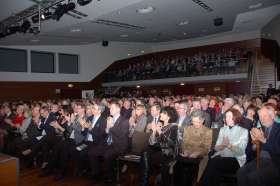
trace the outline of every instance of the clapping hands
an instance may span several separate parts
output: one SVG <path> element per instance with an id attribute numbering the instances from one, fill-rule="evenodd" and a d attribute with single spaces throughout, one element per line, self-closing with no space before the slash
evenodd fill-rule
<path id="1" fill-rule="evenodd" d="M 266 137 L 265 139 L 264 134 L 262 130 L 262 129 L 253 128 L 252 130 L 251 128 L 250 134 L 253 142 L 254 141 L 259 141 L 263 143 L 266 143 Z"/>

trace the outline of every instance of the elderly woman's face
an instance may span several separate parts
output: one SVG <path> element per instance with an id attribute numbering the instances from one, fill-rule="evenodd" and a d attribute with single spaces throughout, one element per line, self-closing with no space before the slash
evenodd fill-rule
<path id="1" fill-rule="evenodd" d="M 195 128 L 199 128 L 203 126 L 203 120 L 202 120 L 198 117 L 192 117 L 192 123 Z"/>
<path id="2" fill-rule="evenodd" d="M 226 125 L 230 126 L 234 126 L 234 124 L 235 124 L 233 120 L 233 116 L 232 112 L 227 112 L 225 117 L 226 123 Z"/>

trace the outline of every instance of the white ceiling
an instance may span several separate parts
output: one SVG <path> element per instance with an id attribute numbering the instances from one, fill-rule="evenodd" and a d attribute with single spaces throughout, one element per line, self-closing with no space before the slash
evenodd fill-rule
<path id="1" fill-rule="evenodd" d="M 230 31 L 243 32 L 254 30 L 259 30 L 273 18 L 280 13 L 280 0 L 201 0 L 214 10 L 210 13 L 190 0 L 122 0 L 118 1 L 114 0 L 95 0 L 86 6 L 77 6 L 75 9 L 88 15 L 88 17 L 81 19 L 77 19 L 67 15 L 63 16 L 60 21 L 49 20 L 42 23 L 41 33 L 37 35 L 17 33 L 0 39 L 0 45 L 78 45 L 99 42 L 103 40 L 113 41 L 136 42 L 160 42 L 189 39 Z M 35 4 L 31 0 L 1 0 L 0 21 L 29 7 Z M 145 28 L 142 30 L 135 30 L 113 26 L 103 25 L 93 22 L 99 19 L 114 21 L 137 26 Z M 137 9 L 146 7 L 151 6 L 156 9 L 148 14 L 142 14 L 136 13 Z M 218 17 L 223 17 L 224 25 L 217 27 L 213 25 L 213 19 Z M 262 2 L 262 6 L 256 9 L 249 9 L 248 6 L 257 4 Z M 181 21 L 188 21 L 188 25 L 178 26 Z M 80 32 L 70 32 L 74 29 L 80 29 Z M 127 37 L 121 37 L 121 35 L 127 35 Z M 76 0 L 71 1 L 76 2 Z"/>

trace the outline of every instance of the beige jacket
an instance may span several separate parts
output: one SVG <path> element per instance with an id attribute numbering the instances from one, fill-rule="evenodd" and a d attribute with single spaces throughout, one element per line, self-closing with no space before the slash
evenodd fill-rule
<path id="1" fill-rule="evenodd" d="M 199 154 L 200 157 L 207 155 L 210 150 L 212 142 L 212 130 L 204 126 L 201 126 L 203 127 L 197 129 L 190 125 L 184 129 L 184 133 L 182 146 L 182 150 L 183 152 L 186 151 L 190 153 L 197 152 L 199 152 L 200 156 Z"/>

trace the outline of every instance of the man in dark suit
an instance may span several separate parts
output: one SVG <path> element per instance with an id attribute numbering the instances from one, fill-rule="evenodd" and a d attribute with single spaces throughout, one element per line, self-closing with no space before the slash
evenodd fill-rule
<path id="1" fill-rule="evenodd" d="M 77 169 L 77 173 L 81 174 L 83 169 L 86 169 L 90 167 L 86 164 L 86 163 L 89 158 L 88 159 L 88 154 L 89 154 L 93 151 L 94 151 L 98 148 L 103 147 L 105 139 L 104 137 L 106 136 L 105 132 L 106 124 L 106 118 L 101 114 L 105 111 L 105 106 L 101 104 L 94 104 L 92 109 L 92 113 L 93 113 L 92 117 L 88 118 L 88 122 L 84 125 L 86 136 L 85 143 L 82 145 L 86 148 L 78 148 L 79 153 L 75 153 L 76 155 L 75 159 L 76 161 L 80 161 L 80 163 L 75 163 L 78 165 Z M 94 169 L 95 164 L 91 164 L 91 169 Z"/>
<path id="2" fill-rule="evenodd" d="M 260 121 L 264 127 L 264 131 L 261 129 L 253 128 L 250 133 L 253 141 L 259 141 L 262 145 L 262 149 L 260 155 L 260 164 L 258 168 L 256 166 L 256 161 L 252 161 L 248 163 L 239 169 L 237 176 L 238 180 L 238 186 L 264 186 L 262 185 L 276 186 L 280 185 L 280 179 L 279 181 L 280 171 L 280 124 L 275 122 L 276 114 L 275 110 L 272 105 L 268 103 L 261 108 L 258 112 Z"/>
<path id="3" fill-rule="evenodd" d="M 91 161 L 91 165 L 93 165 L 94 166 L 92 172 L 94 177 L 97 178 L 100 176 L 99 156 L 104 158 L 104 162 L 106 166 L 107 182 L 113 182 L 114 180 L 114 175 L 113 162 L 119 155 L 123 154 L 127 151 L 128 145 L 128 134 L 129 124 L 128 120 L 124 118 L 120 115 L 120 111 L 121 109 L 119 104 L 117 103 L 112 103 L 110 107 L 110 112 L 111 116 L 107 118 L 107 125 L 105 129 L 106 135 L 106 137 L 102 147 L 97 148 L 91 150 L 89 154 L 89 157 Z"/>
<path id="4" fill-rule="evenodd" d="M 150 132 L 152 123 L 156 123 L 157 124 L 160 120 L 160 114 L 161 108 L 159 104 L 155 104 L 151 106 L 150 110 L 150 114 L 147 118 L 147 123 L 146 132 L 150 133 L 148 132 Z"/>

